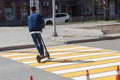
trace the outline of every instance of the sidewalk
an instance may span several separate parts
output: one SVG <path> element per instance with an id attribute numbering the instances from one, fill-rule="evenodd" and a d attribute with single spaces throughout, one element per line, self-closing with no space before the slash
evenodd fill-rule
<path id="1" fill-rule="evenodd" d="M 100 22 L 84 23 L 67 24 L 63 25 L 58 25 L 56 26 L 57 30 L 57 32 L 58 36 L 56 37 L 51 36 L 53 35 L 53 26 L 46 26 L 46 27 L 43 31 L 42 35 L 47 46 L 51 46 L 55 45 L 66 44 L 79 43 L 84 42 L 97 41 L 102 40 L 113 39 L 120 38 L 120 34 L 111 34 L 103 35 L 103 31 L 102 33 L 101 29 L 84 29 L 84 27 L 104 26 L 115 25 L 120 25 L 120 23 L 119 23 L 112 21 L 100 21 Z M 25 48 L 32 47 L 34 46 L 33 42 L 30 35 L 29 36 L 28 28 L 26 27 L 1 27 L 0 30 L 0 51 L 15 49 Z"/>

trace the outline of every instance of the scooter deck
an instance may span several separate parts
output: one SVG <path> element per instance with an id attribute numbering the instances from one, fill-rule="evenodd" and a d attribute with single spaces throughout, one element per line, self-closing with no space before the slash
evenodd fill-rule
<path id="1" fill-rule="evenodd" d="M 45 50 L 44 54 L 45 56 L 44 57 L 40 57 L 40 55 L 37 55 L 36 58 L 38 63 L 40 63 L 42 61 L 40 60 L 46 57 L 49 59 L 50 59 L 50 55 L 48 51 L 47 50 L 46 46 L 43 40 L 42 36 L 40 36 L 42 43 L 42 44 L 44 48 L 44 52 Z"/>

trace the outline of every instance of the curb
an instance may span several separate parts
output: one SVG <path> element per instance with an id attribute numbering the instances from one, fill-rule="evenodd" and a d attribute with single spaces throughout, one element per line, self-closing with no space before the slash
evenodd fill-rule
<path id="1" fill-rule="evenodd" d="M 116 23 L 114 24 L 109 24 L 103 25 L 99 25 L 96 27 L 107 26 L 115 26 L 120 25 L 120 23 Z"/>
<path id="2" fill-rule="evenodd" d="M 33 48 L 34 46 L 34 44 L 29 44 L 31 45 L 22 45 L 12 46 L 0 48 L 0 51 L 6 51 L 11 50 L 22 49 L 29 48 Z"/>
<path id="3" fill-rule="evenodd" d="M 92 42 L 96 41 L 109 40 L 119 39 L 120 37 L 120 36 L 105 36 L 103 37 L 91 39 L 79 40 L 63 41 L 63 44 L 72 44 L 79 43 Z M 34 48 L 35 47 L 34 44 L 31 44 L 27 45 L 22 45 L 12 46 L 0 48 L 0 51 L 5 51 L 12 50 L 21 49 L 30 48 Z M 57 41 L 56 40 L 56 42 L 57 42 Z"/>
<path id="4" fill-rule="evenodd" d="M 110 37 L 112 36 L 106 36 L 108 37 L 103 37 L 91 39 L 79 40 L 66 41 L 65 40 L 64 44 L 68 44 L 79 43 L 92 42 L 96 41 L 109 40 L 119 39 L 120 37 L 120 36 L 116 36 Z"/>

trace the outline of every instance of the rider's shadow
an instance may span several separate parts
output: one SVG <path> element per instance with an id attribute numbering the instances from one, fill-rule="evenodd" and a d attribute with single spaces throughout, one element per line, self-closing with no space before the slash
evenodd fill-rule
<path id="1" fill-rule="evenodd" d="M 67 62 L 72 63 L 86 63 L 95 62 L 93 61 L 88 61 L 78 60 L 66 59 L 58 59 L 52 58 L 49 60 L 47 60 L 42 63 L 50 62 L 54 62 L 65 63 L 69 63 Z"/>

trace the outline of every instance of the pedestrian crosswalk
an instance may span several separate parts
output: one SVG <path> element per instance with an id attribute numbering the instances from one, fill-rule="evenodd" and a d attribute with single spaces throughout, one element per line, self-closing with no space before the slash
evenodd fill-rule
<path id="1" fill-rule="evenodd" d="M 36 59 L 35 58 L 37 54 L 38 54 L 36 49 L 33 48 L 29 49 L 16 50 L 7 52 L 2 52 L 1 51 L 0 56 L 3 57 L 14 60 L 18 62 L 20 62 L 28 65 L 33 66 L 39 69 L 42 69 L 48 72 L 52 72 L 50 73 L 61 75 L 61 76 L 75 80 L 87 80 L 86 75 L 86 70 L 90 71 L 89 72 L 89 76 L 91 80 L 107 80 L 107 79 L 111 80 L 115 80 L 115 75 L 117 74 L 116 70 L 116 66 L 119 65 L 120 65 L 120 51 L 110 50 L 98 48 L 89 47 L 85 46 L 71 45 L 62 45 L 64 46 L 60 46 L 48 47 L 48 50 L 51 56 L 51 61 L 46 62 L 42 63 L 37 63 Z"/>

